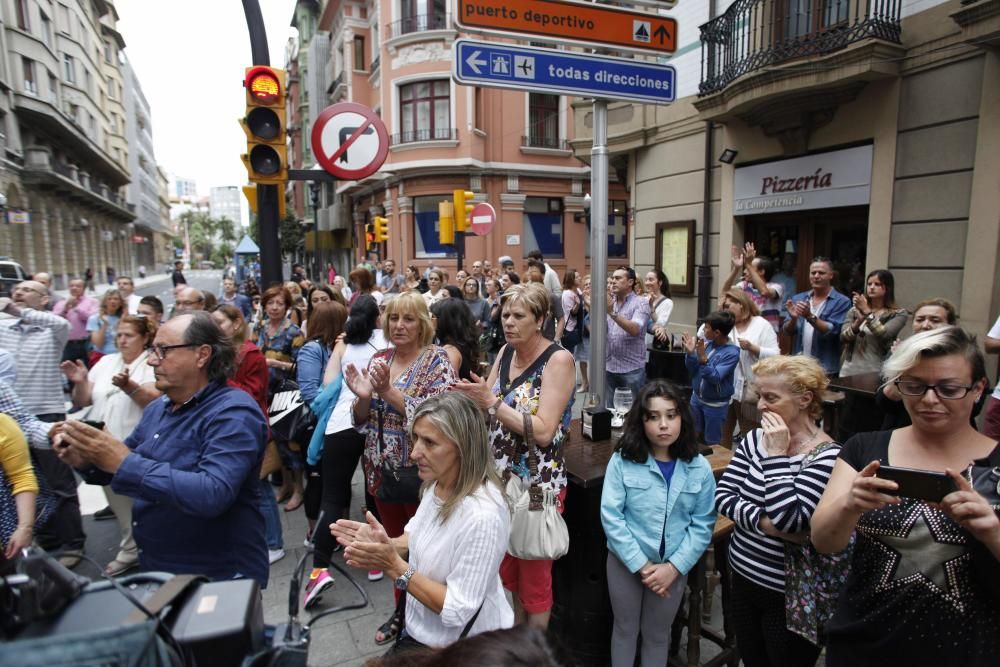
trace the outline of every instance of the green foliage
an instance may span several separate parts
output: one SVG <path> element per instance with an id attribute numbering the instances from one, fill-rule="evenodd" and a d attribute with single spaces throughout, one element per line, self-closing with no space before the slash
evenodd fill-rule
<path id="1" fill-rule="evenodd" d="M 288 213 L 281 222 L 279 235 L 280 233 L 281 248 L 283 253 L 290 254 L 294 253 L 304 242 L 304 234 L 303 227 L 297 217 L 292 213 Z"/>
<path id="2" fill-rule="evenodd" d="M 183 231 L 186 227 L 194 258 L 215 261 L 217 266 L 223 266 L 226 262 L 231 261 L 234 248 L 234 244 L 237 240 L 235 223 L 227 218 L 213 218 L 203 211 L 187 211 L 180 216 L 180 227 Z M 175 239 L 175 247 L 183 247 L 183 238 Z"/>

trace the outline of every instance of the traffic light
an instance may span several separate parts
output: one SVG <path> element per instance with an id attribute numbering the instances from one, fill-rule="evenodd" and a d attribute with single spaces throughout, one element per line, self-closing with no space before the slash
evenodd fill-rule
<path id="1" fill-rule="evenodd" d="M 439 203 L 439 241 L 442 246 L 454 245 L 455 239 L 455 225 L 453 203 L 444 201 Z"/>
<path id="2" fill-rule="evenodd" d="M 466 202 L 474 197 L 474 193 L 470 191 L 460 190 L 453 190 L 455 230 L 458 232 L 464 232 L 471 226 L 470 216 L 474 205 Z"/>
<path id="3" fill-rule="evenodd" d="M 374 219 L 374 229 L 375 241 L 378 243 L 388 241 L 389 237 L 389 222 L 385 217 L 376 216 Z"/>
<path id="4" fill-rule="evenodd" d="M 247 152 L 241 156 L 248 172 L 248 180 L 254 183 L 280 185 L 287 181 L 286 107 L 285 71 L 263 66 L 247 68 L 244 82 L 246 101 L 246 112 L 240 123 L 247 137 Z"/>
<path id="5" fill-rule="evenodd" d="M 365 226 L 366 250 L 369 252 L 377 252 L 376 233 L 375 223 L 367 223 Z"/>
<path id="6" fill-rule="evenodd" d="M 257 189 L 256 185 L 247 185 L 242 187 L 242 190 L 248 202 L 250 210 L 253 214 L 257 214 L 258 210 L 257 199 Z M 278 196 L 278 210 L 279 219 L 283 219 L 286 214 L 286 204 L 284 196 Z"/>

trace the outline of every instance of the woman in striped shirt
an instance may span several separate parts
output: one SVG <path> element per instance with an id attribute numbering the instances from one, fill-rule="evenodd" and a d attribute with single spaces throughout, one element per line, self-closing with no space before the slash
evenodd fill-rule
<path id="1" fill-rule="evenodd" d="M 841 446 L 815 424 L 822 411 L 822 395 L 828 384 L 823 368 L 809 356 L 776 356 L 759 361 L 753 368 L 762 428 L 751 431 L 739 446 L 717 488 L 716 501 L 718 512 L 734 521 L 735 527 L 729 552 L 732 575 L 731 611 L 740 653 L 746 667 L 814 665 L 821 648 L 786 628 L 785 595 L 785 542 L 803 543 L 808 540 L 811 516 L 825 488 Z M 804 466 L 803 459 L 816 450 Z"/>

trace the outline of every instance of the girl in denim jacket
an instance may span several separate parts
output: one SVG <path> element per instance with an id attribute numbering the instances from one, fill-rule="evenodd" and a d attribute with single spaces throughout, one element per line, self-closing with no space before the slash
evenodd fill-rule
<path id="1" fill-rule="evenodd" d="M 611 652 L 613 667 L 634 665 L 637 635 L 642 634 L 641 665 L 666 665 L 670 642 L 670 627 L 680 604 L 687 575 L 710 543 L 716 519 L 714 504 L 715 480 L 709 463 L 698 451 L 691 413 L 680 389 L 665 380 L 655 380 L 642 387 L 639 398 L 625 418 L 623 434 L 608 465 L 602 493 L 601 518 L 608 542 L 607 578 L 614 619 Z"/>

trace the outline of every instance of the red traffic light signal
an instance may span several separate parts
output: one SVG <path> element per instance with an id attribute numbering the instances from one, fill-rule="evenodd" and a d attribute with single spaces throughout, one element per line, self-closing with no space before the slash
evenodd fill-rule
<path id="1" fill-rule="evenodd" d="M 243 84 L 246 95 L 246 112 L 241 124 L 247 137 L 247 152 L 242 157 L 248 171 L 248 178 L 252 183 L 283 184 L 287 178 L 286 112 L 285 107 L 286 92 L 284 86 L 284 71 L 262 66 L 247 68 Z"/>
<path id="2" fill-rule="evenodd" d="M 268 105 L 273 104 L 282 96 L 282 85 L 275 71 L 268 67 L 259 66 L 251 68 L 247 71 L 244 83 L 247 92 L 256 102 Z"/>

